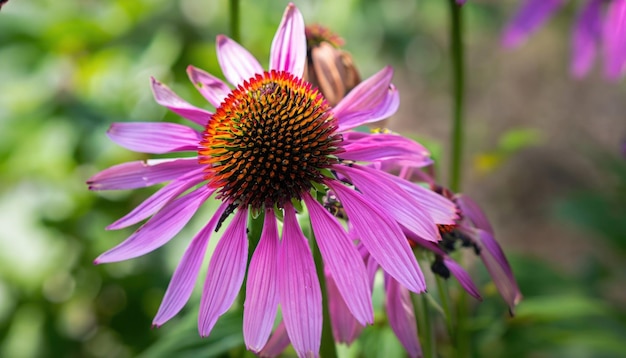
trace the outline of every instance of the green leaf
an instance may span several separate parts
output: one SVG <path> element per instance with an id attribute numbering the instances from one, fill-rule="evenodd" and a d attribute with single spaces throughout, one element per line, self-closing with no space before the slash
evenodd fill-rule
<path id="1" fill-rule="evenodd" d="M 198 333 L 197 324 L 197 317 L 194 309 L 193 313 L 189 314 L 159 340 L 145 351 L 138 357 L 142 358 L 199 357 L 211 357 L 218 356 L 238 347 L 243 350 L 242 321 L 242 314 L 240 310 L 228 312 L 219 318 L 209 337 L 201 338 Z"/>

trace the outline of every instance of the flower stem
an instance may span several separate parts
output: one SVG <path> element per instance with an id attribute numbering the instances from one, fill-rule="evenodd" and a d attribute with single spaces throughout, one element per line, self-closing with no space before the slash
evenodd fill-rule
<path id="1" fill-rule="evenodd" d="M 420 342 L 422 349 L 423 358 L 433 358 L 437 356 L 432 324 L 430 318 L 430 312 L 426 295 L 426 293 L 418 294 L 411 293 L 415 315 L 417 322 Z"/>
<path id="2" fill-rule="evenodd" d="M 322 334 L 320 352 L 320 357 L 337 358 L 337 353 L 331 325 L 327 291 L 322 256 L 314 238 L 311 237 L 311 243 L 313 251 L 313 256 L 320 285 L 322 295 L 323 313 L 323 319 Z M 313 235 L 312 230 L 310 230 L 310 235 Z"/>
<path id="3" fill-rule="evenodd" d="M 448 333 L 452 342 L 456 341 L 454 336 L 455 336 L 453 320 L 453 314 L 451 310 L 449 293 L 447 283 L 442 277 L 435 275 L 436 283 L 441 302 L 441 306 L 443 310 L 446 327 Z"/>
<path id="4" fill-rule="evenodd" d="M 249 246 L 248 251 L 248 259 L 246 267 L 249 267 L 252 256 L 255 250 L 259 243 L 262 233 L 264 222 L 265 214 L 263 210 L 261 210 L 256 217 L 251 213 L 249 214 L 248 237 Z M 245 301 L 246 295 L 247 274 L 246 274 L 239 294 L 238 299 L 240 306 L 243 307 Z"/>
<path id="5" fill-rule="evenodd" d="M 452 60 L 453 84 L 453 117 L 451 141 L 452 153 L 451 152 L 449 187 L 453 192 L 459 192 L 461 187 L 462 170 L 463 136 L 464 95 L 465 93 L 464 48 L 462 35 L 463 31 L 463 26 L 462 7 L 457 4 L 455 0 L 448 0 L 451 18 L 450 47 Z M 456 302 L 456 323 L 452 337 L 455 347 L 456 357 L 465 357 L 470 355 L 470 342 L 467 330 L 467 320 L 468 310 L 467 294 L 462 290 Z"/>
<path id="6" fill-rule="evenodd" d="M 452 149 L 450 165 L 450 177 L 449 188 L 456 193 L 460 190 L 461 179 L 463 139 L 463 123 L 464 91 L 465 74 L 464 67 L 464 52 L 462 34 L 463 21 L 462 14 L 462 7 L 457 4 L 455 0 L 448 0 L 450 6 L 451 22 L 450 46 L 452 60 L 453 86 L 453 117 L 451 143 Z"/>
<path id="7" fill-rule="evenodd" d="M 230 8 L 229 15 L 230 35 L 233 40 L 240 42 L 240 4 L 239 0 L 229 0 L 229 10 Z"/>

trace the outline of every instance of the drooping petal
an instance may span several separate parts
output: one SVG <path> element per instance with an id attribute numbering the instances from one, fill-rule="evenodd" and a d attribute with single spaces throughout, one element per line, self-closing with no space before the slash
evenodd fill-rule
<path id="1" fill-rule="evenodd" d="M 153 321 L 153 325 L 157 327 L 161 326 L 178 313 L 188 301 L 197 280 L 198 274 L 205 256 L 208 242 L 222 214 L 228 205 L 228 202 L 223 202 L 218 208 L 209 222 L 191 241 L 177 267 L 171 279 L 156 316 Z"/>
<path id="2" fill-rule="evenodd" d="M 170 201 L 190 188 L 204 180 L 202 173 L 203 169 L 197 169 L 172 182 L 160 189 L 126 215 L 105 228 L 108 230 L 115 230 L 127 227 L 143 220 L 154 214 Z"/>
<path id="3" fill-rule="evenodd" d="M 175 94 L 170 88 L 151 77 L 152 92 L 157 103 L 169 109 L 173 112 L 204 127 L 211 117 L 212 113 L 194 106 L 190 104 Z"/>
<path id="4" fill-rule="evenodd" d="M 605 74 L 607 78 L 615 80 L 620 78 L 624 71 L 626 63 L 626 0 L 614 0 L 609 2 L 603 29 L 605 70 Z"/>
<path id="5" fill-rule="evenodd" d="M 238 294 L 244 278 L 248 256 L 247 225 L 248 209 L 239 208 L 234 217 L 216 247 L 209 265 L 203 289 L 199 312 L 198 323 L 199 332 L 202 337 L 208 337 L 218 318 L 228 310 Z"/>
<path id="6" fill-rule="evenodd" d="M 189 127 L 174 123 L 156 122 L 126 122 L 124 123 L 113 123 L 107 132 L 108 137 L 119 145 L 130 150 L 143 153 L 160 154 L 183 151 L 197 151 L 201 138 L 200 133 Z"/>
<path id="7" fill-rule="evenodd" d="M 590 0 L 584 6 L 577 20 L 573 31 L 572 54 L 571 72 L 576 77 L 581 77 L 587 74 L 591 68 L 596 54 L 596 48 L 599 43 L 601 35 L 601 23 L 602 19 L 601 4 L 603 0 Z"/>
<path id="8" fill-rule="evenodd" d="M 281 22 L 272 42 L 270 56 L 270 70 L 284 71 L 292 73 L 298 77 L 303 77 L 307 51 L 306 46 L 305 28 L 303 16 L 293 3 L 289 3 L 286 9 Z"/>
<path id="9" fill-rule="evenodd" d="M 279 276 L 278 288 L 284 323 L 290 340 L 299 356 L 317 356 L 320 349 L 322 325 L 322 309 L 321 292 L 313 258 L 306 238 L 301 231 L 292 206 L 288 202 L 284 209 L 284 220 L 283 235 L 279 251 L 278 266 Z"/>
<path id="10" fill-rule="evenodd" d="M 393 71 L 391 67 L 387 66 L 380 71 L 369 78 L 362 82 L 353 89 L 334 107 L 333 111 L 339 123 L 338 130 L 341 132 L 346 131 L 360 125 L 378 120 L 382 114 L 388 116 L 397 110 L 396 96 L 398 96 L 396 88 L 391 86 L 391 79 L 393 75 Z"/>
<path id="11" fill-rule="evenodd" d="M 388 178 L 392 180 L 411 196 L 416 199 L 429 214 L 436 224 L 447 225 L 452 225 L 456 223 L 456 219 L 458 219 L 457 207 L 452 201 L 428 189 L 416 184 L 395 176 L 389 174 Z"/>
<path id="12" fill-rule="evenodd" d="M 494 236 L 494 231 L 487 217 L 483 211 L 477 203 L 472 199 L 468 196 L 464 194 L 455 194 L 455 200 L 460 209 L 462 213 L 464 218 L 469 220 L 476 228 L 481 229 L 490 233 Z"/>
<path id="13" fill-rule="evenodd" d="M 143 255 L 160 247 L 166 243 L 182 229 L 200 207 L 212 193 L 205 185 L 186 195 L 173 200 L 128 238 L 120 244 L 99 256 L 94 262 L 98 264 L 125 260 Z"/>
<path id="14" fill-rule="evenodd" d="M 286 349 L 290 342 L 287 332 L 283 321 L 279 324 L 263 349 L 259 354 L 260 357 L 266 357 L 270 358 L 277 357 Z"/>
<path id="15" fill-rule="evenodd" d="M 409 291 L 389 275 L 385 275 L 386 300 L 385 305 L 390 326 L 410 357 L 421 357 L 422 351 L 419 341 L 416 322 L 413 307 L 411 300 Z"/>
<path id="16" fill-rule="evenodd" d="M 421 145 L 414 141 L 399 135 L 393 134 L 370 134 L 354 140 L 344 138 L 343 152 L 338 157 L 349 160 L 370 162 L 375 161 L 393 161 L 399 164 L 406 162 L 417 167 L 421 167 L 429 165 L 433 162 L 428 151 Z"/>
<path id="17" fill-rule="evenodd" d="M 406 192 L 392 180 L 388 178 L 386 173 L 369 168 L 356 165 L 352 167 L 343 165 L 335 165 L 333 168 L 338 172 L 347 175 L 355 186 L 361 192 L 371 201 L 375 202 L 379 205 L 400 224 L 424 239 L 432 241 L 439 241 L 441 238 L 437 227 L 433 220 L 421 204 Z"/>
<path id="18" fill-rule="evenodd" d="M 184 174 L 200 167 L 196 158 L 182 158 L 178 159 L 160 159 L 129 162 L 113 166 L 98 173 L 87 180 L 89 186 L 89 190 L 113 190 L 132 189 L 151 186 L 163 182 L 175 179 Z"/>
<path id="19" fill-rule="evenodd" d="M 190 80 L 201 94 L 215 107 L 219 107 L 223 100 L 227 97 L 231 90 L 222 80 L 200 69 L 193 66 L 187 66 L 187 73 Z"/>
<path id="20" fill-rule="evenodd" d="M 348 307 L 358 321 L 363 325 L 373 323 L 373 311 L 369 285 L 368 283 L 365 265 L 358 251 L 339 222 L 323 207 L 306 192 L 303 197 L 309 211 L 312 227 L 326 268 L 334 280 L 340 293 Z"/>
<path id="21" fill-rule="evenodd" d="M 355 318 L 346 304 L 334 280 L 330 275 L 326 275 L 326 284 L 331 324 L 334 338 L 336 342 L 343 343 L 350 345 L 356 339 L 363 328 Z"/>
<path id="22" fill-rule="evenodd" d="M 233 40 L 223 35 L 218 35 L 216 40 L 218 61 L 227 80 L 236 87 L 258 74 L 263 73 L 263 69 L 255 57 L 243 47 Z"/>
<path id="23" fill-rule="evenodd" d="M 417 292 L 422 292 L 426 289 L 424 278 L 410 247 L 398 223 L 385 213 L 381 207 L 374 203 L 367 200 L 359 193 L 342 185 L 327 179 L 326 184 L 337 196 L 346 211 L 356 233 L 363 244 L 383 269 L 412 291 Z"/>
<path id="24" fill-rule="evenodd" d="M 503 46 L 510 48 L 516 47 L 520 45 L 550 17 L 557 10 L 563 5 L 564 0 L 525 0 L 511 21 L 505 29 L 502 39 Z"/>
<path id="25" fill-rule="evenodd" d="M 278 306 L 277 278 L 277 262 L 279 242 L 276 220 L 273 209 L 266 209 L 265 214 L 264 225 L 259 243 L 251 259 L 248 271 L 246 287 L 246 300 L 244 305 L 243 332 L 245 343 L 249 350 L 259 352 L 265 345 L 271 333 Z"/>
<path id="26" fill-rule="evenodd" d="M 470 276 L 463 267 L 446 255 L 443 259 L 446 266 L 449 270 L 452 275 L 457 279 L 466 292 L 468 292 L 470 295 L 479 300 L 482 300 L 478 289 L 474 283 Z"/>
<path id="27" fill-rule="evenodd" d="M 510 266 L 500 246 L 490 233 L 482 230 L 467 230 L 466 232 L 476 241 L 480 248 L 480 256 L 493 280 L 493 281 L 504 300 L 509 305 L 509 309 L 512 315 L 515 307 L 522 298 L 522 296 Z"/>

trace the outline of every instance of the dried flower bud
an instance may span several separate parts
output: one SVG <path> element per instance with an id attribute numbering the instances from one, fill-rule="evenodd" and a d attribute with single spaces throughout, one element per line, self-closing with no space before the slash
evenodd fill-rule
<path id="1" fill-rule="evenodd" d="M 351 55 L 340 48 L 344 43 L 341 38 L 327 29 L 319 25 L 311 25 L 306 27 L 307 49 L 307 69 L 304 74 L 304 79 L 318 88 L 331 106 L 335 106 L 345 95 L 361 81 L 360 76 L 353 62 Z"/>

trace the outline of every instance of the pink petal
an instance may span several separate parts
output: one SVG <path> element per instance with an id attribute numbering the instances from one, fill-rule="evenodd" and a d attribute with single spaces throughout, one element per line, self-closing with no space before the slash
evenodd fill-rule
<path id="1" fill-rule="evenodd" d="M 410 357 L 422 357 L 422 352 L 418 337 L 417 327 L 412 303 L 409 291 L 390 276 L 385 275 L 386 301 L 386 308 L 389 324 L 399 340 L 402 344 Z"/>
<path id="2" fill-rule="evenodd" d="M 398 177 L 389 174 L 388 178 L 392 180 L 405 191 L 421 204 L 421 205 L 429 214 L 436 224 L 445 225 L 453 225 L 459 217 L 457 211 L 457 206 L 450 200 L 426 188 Z"/>
<path id="3" fill-rule="evenodd" d="M 175 94 L 170 88 L 151 77 L 152 90 L 157 103 L 169 109 L 173 112 L 202 126 L 205 126 L 211 117 L 212 113 L 194 106 L 190 104 Z"/>
<path id="4" fill-rule="evenodd" d="M 265 345 L 270 335 L 276 314 L 278 303 L 277 282 L 278 278 L 277 263 L 279 240 L 275 216 L 273 209 L 266 209 L 265 214 L 264 225 L 259 244 L 254 252 L 249 266 L 246 287 L 246 300 L 244 305 L 243 328 L 244 339 L 249 350 L 259 352 Z"/>
<path id="5" fill-rule="evenodd" d="M 179 124 L 160 122 L 129 122 L 125 123 L 113 123 L 107 132 L 108 137 L 119 145 L 130 150 L 137 152 L 156 154 L 160 154 L 183 151 L 197 151 L 201 138 L 200 133 L 193 129 Z"/>
<path id="6" fill-rule="evenodd" d="M 604 25 L 604 48 L 605 74 L 608 79 L 618 80 L 623 73 L 626 63 L 626 0 L 614 0 L 609 2 Z"/>
<path id="7" fill-rule="evenodd" d="M 279 275 L 278 288 L 283 317 L 289 338 L 299 356 L 317 356 L 320 349 L 322 325 L 322 301 L 320 288 L 315 266 L 308 243 L 299 226 L 293 207 L 288 202 L 284 209 L 284 218 L 283 235 L 279 251 L 278 263 Z"/>
<path id="8" fill-rule="evenodd" d="M 452 275 L 457 279 L 466 292 L 468 292 L 470 295 L 479 300 L 482 300 L 478 289 L 471 278 L 469 274 L 465 271 L 463 267 L 453 260 L 446 255 L 444 258 L 444 263 L 449 270 Z"/>
<path id="9" fill-rule="evenodd" d="M 232 85 L 238 86 L 256 75 L 264 72 L 261 66 L 254 56 L 253 56 L 243 47 L 236 42 L 223 35 L 217 35 L 217 54 L 220 65 L 225 76 Z"/>
<path id="10" fill-rule="evenodd" d="M 196 157 L 192 158 L 168 159 L 160 159 L 129 162 L 113 166 L 98 173 L 87 180 L 89 186 L 89 190 L 111 190 L 132 189 L 151 186 L 156 184 L 174 179 L 188 172 L 200 167 Z"/>
<path id="11" fill-rule="evenodd" d="M 346 304 L 333 278 L 329 274 L 326 277 L 326 283 L 330 316 L 331 323 L 333 332 L 333 336 L 336 342 L 343 343 L 350 345 L 359 335 L 363 328 L 355 318 Z"/>
<path id="12" fill-rule="evenodd" d="M 230 308 L 240 289 L 245 275 L 248 255 L 247 226 L 248 209 L 239 208 L 234 217 L 216 247 L 208 268 L 201 299 L 198 323 L 199 332 L 202 337 L 208 337 L 218 318 Z"/>
<path id="13" fill-rule="evenodd" d="M 158 327 L 162 325 L 177 314 L 187 302 L 193 291 L 205 255 L 208 242 L 222 214 L 228 205 L 228 202 L 223 202 L 218 208 L 209 222 L 193 239 L 187 248 L 172 277 L 169 284 L 156 316 L 153 321 L 153 325 Z"/>
<path id="14" fill-rule="evenodd" d="M 367 200 L 359 193 L 346 187 L 342 184 L 329 180 L 325 182 L 335 193 L 340 200 L 356 233 L 363 244 L 383 269 L 411 290 L 415 292 L 423 292 L 426 288 L 424 278 L 410 247 L 399 225 L 376 204 Z"/>
<path id="15" fill-rule="evenodd" d="M 304 21 L 302 15 L 293 3 L 289 3 L 286 9 L 281 22 L 272 42 L 270 56 L 270 70 L 285 71 L 293 74 L 299 77 L 303 76 L 307 53 Z"/>
<path id="16" fill-rule="evenodd" d="M 585 5 L 578 18 L 573 31 L 572 59 L 571 70 L 572 74 L 576 77 L 582 77 L 588 73 L 593 63 L 596 53 L 596 47 L 600 39 L 601 33 L 601 20 L 602 22 L 601 4 L 603 0 L 589 0 Z"/>
<path id="17" fill-rule="evenodd" d="M 198 189 L 169 203 L 160 211 L 128 238 L 120 244 L 99 256 L 94 262 L 98 264 L 125 260 L 143 255 L 160 247 L 166 243 L 182 229 L 191 218 L 197 210 L 212 193 L 205 185 Z"/>
<path id="18" fill-rule="evenodd" d="M 309 212 L 313 231 L 323 259 L 325 267 L 333 278 L 346 304 L 357 320 L 363 325 L 373 323 L 373 311 L 369 285 L 365 266 L 361 256 L 339 222 L 323 207 L 306 192 L 303 197 Z"/>
<path id="19" fill-rule="evenodd" d="M 290 343 L 285 326 L 282 321 L 277 327 L 267 343 L 263 349 L 259 354 L 260 357 L 276 357 L 280 355 L 287 347 Z"/>
<path id="20" fill-rule="evenodd" d="M 381 119 L 381 116 L 390 116 L 397 110 L 398 100 L 398 94 L 396 88 L 391 86 L 391 79 L 393 75 L 393 71 L 391 67 L 387 66 L 380 71 L 369 78 L 362 82 L 348 93 L 337 105 L 333 111 L 339 122 L 339 131 L 343 132 L 358 126 Z"/>
<path id="21" fill-rule="evenodd" d="M 193 66 L 187 66 L 187 72 L 190 80 L 202 95 L 217 109 L 232 90 L 223 81 L 212 75 L 204 71 Z"/>
<path id="22" fill-rule="evenodd" d="M 502 37 L 502 43 L 504 47 L 513 48 L 519 46 L 551 16 L 557 10 L 563 5 L 564 0 L 525 0 L 522 4 L 512 20 L 507 26 Z"/>
<path id="23" fill-rule="evenodd" d="M 105 228 L 108 230 L 115 230 L 127 227 L 143 220 L 154 214 L 170 201 L 190 188 L 203 181 L 203 169 L 197 169 L 181 177 L 165 186 L 152 195 L 126 215 Z"/>
<path id="24" fill-rule="evenodd" d="M 472 225 L 479 229 L 489 232 L 493 235 L 494 231 L 487 217 L 483 211 L 477 203 L 472 199 L 468 196 L 464 194 L 455 194 L 455 200 L 461 211 L 464 218 L 470 221 Z"/>
<path id="25" fill-rule="evenodd" d="M 420 167 L 429 165 L 433 162 L 428 151 L 421 145 L 414 141 L 399 135 L 393 134 L 370 134 L 354 140 L 344 138 L 343 151 L 339 156 L 343 159 L 358 161 L 388 161 L 392 160 L 401 163 L 405 161 L 413 166 Z"/>
<path id="26" fill-rule="evenodd" d="M 352 167 L 343 165 L 335 165 L 333 168 L 340 173 L 347 175 L 356 187 L 368 200 L 376 203 L 400 224 L 412 232 L 427 240 L 433 241 L 437 241 L 441 240 L 438 229 L 433 220 L 421 204 L 390 179 L 389 174 L 373 169 L 356 165 Z"/>
<path id="27" fill-rule="evenodd" d="M 511 314 L 513 314 L 515 306 L 521 301 L 522 296 L 513 274 L 512 270 L 504 253 L 497 242 L 490 233 L 482 230 L 477 230 L 469 235 L 476 240 L 480 248 L 480 255 L 499 292 L 509 307 Z"/>

